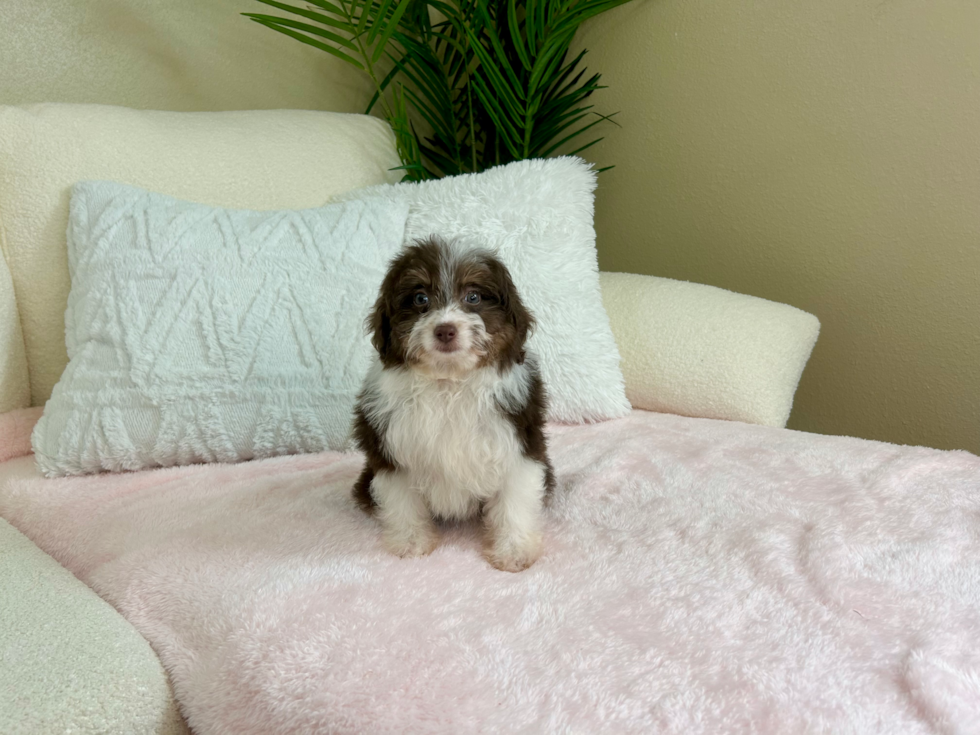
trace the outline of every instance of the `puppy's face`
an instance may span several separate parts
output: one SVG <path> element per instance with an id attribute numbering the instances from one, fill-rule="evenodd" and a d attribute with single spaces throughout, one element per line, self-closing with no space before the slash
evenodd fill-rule
<path id="1" fill-rule="evenodd" d="M 495 256 L 485 250 L 467 249 L 432 238 L 409 247 L 391 264 L 369 321 L 373 343 L 386 367 L 404 365 L 439 378 L 459 377 L 479 367 L 494 365 L 501 369 L 523 361 L 523 346 L 534 320 L 521 301 L 507 269 Z"/>

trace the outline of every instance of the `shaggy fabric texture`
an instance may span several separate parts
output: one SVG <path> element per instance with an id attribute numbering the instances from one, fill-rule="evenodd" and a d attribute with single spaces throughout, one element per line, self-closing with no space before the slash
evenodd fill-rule
<path id="1" fill-rule="evenodd" d="M 197 735 L 300 733 L 818 733 L 849 734 L 976 733 L 980 713 L 980 458 L 964 452 L 943 452 L 741 424 L 639 412 L 602 424 L 551 427 L 551 447 L 560 485 L 545 516 L 545 555 L 525 573 L 498 573 L 481 558 L 478 528 L 470 524 L 445 529 L 443 544 L 429 557 L 404 561 L 383 552 L 377 522 L 356 509 L 348 494 L 362 459 L 333 453 L 115 475 L 47 480 L 39 477 L 29 456 L 0 464 L 0 513 L 110 602 L 149 639 L 170 672 L 183 712 Z"/>
<path id="2" fill-rule="evenodd" d="M 787 423 L 799 379 L 817 340 L 820 325 L 817 317 L 790 306 L 705 285 L 629 273 L 600 273 L 602 296 L 621 355 L 627 397 L 635 408 L 699 417 L 732 420 L 782 427 Z"/>
<path id="3" fill-rule="evenodd" d="M 411 205 L 405 236 L 409 241 L 433 235 L 491 247 L 508 267 L 523 300 L 538 321 L 528 343 L 540 358 L 542 375 L 549 394 L 549 418 L 565 422 L 595 421 L 624 415 L 631 409 L 625 394 L 619 354 L 601 299 L 593 223 L 593 194 L 596 184 L 591 165 L 576 157 L 519 161 L 483 172 L 423 182 L 370 187 L 340 196 L 340 200 L 376 196 Z"/>
<path id="4" fill-rule="evenodd" d="M 179 112 L 131 109 L 99 105 L 43 104 L 20 107 L 0 106 L 0 247 L 11 273 L 19 315 L 18 328 L 11 328 L 8 320 L 14 319 L 0 274 L 0 395 L 23 396 L 25 346 L 32 400 L 8 408 L 44 405 L 65 367 L 64 314 L 70 286 L 65 245 L 70 186 L 81 180 L 114 180 L 213 206 L 266 210 L 318 207 L 329 197 L 354 188 L 400 180 L 402 174 L 389 170 L 399 165 L 392 132 L 385 122 L 370 116 L 296 110 L 259 110 L 216 112 Z"/>
<path id="5" fill-rule="evenodd" d="M 342 449 L 348 441 L 353 405 L 372 353 L 363 323 L 383 277 L 388 260 L 401 248 L 408 205 L 373 198 L 307 210 L 267 212 L 224 209 L 189 203 L 112 182 L 82 182 L 73 188 L 68 244 L 72 286 L 65 318 L 69 363 L 32 437 L 40 470 L 49 476 L 205 462 L 226 462 L 291 453 Z"/>
<path id="6" fill-rule="evenodd" d="M 0 518 L 0 718 L 0 731 L 7 735 L 31 735 L 65 733 L 84 735 L 179 735 L 187 733 L 163 667 L 145 639 L 108 604 L 14 528 Z"/>

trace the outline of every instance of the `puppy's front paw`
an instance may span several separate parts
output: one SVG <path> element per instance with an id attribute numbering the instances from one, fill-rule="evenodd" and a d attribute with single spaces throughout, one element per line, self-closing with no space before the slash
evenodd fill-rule
<path id="1" fill-rule="evenodd" d="M 505 540 L 496 540 L 485 553 L 485 557 L 491 565 L 500 570 L 514 573 L 523 571 L 535 563 L 542 553 L 542 543 L 539 535 L 516 542 Z"/>
<path id="2" fill-rule="evenodd" d="M 409 535 L 386 533 L 384 539 L 384 545 L 390 553 L 403 558 L 421 557 L 429 554 L 436 549 L 439 543 L 439 536 L 434 528 L 428 528 Z"/>

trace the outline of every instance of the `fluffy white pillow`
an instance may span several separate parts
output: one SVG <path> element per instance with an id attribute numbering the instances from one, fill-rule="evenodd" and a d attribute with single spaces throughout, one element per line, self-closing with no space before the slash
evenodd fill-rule
<path id="1" fill-rule="evenodd" d="M 402 244 L 408 203 L 371 198 L 309 210 L 266 212 L 222 209 L 183 201 L 110 182 L 84 182 L 73 187 L 67 246 L 72 283 L 65 320 L 69 363 L 33 433 L 32 442 L 40 469 L 48 476 L 213 461 L 234 461 L 294 452 L 342 448 L 346 444 L 353 404 L 371 354 L 363 323 L 389 260 Z"/>
<path id="2" fill-rule="evenodd" d="M 550 400 L 549 419 L 567 422 L 594 421 L 624 416 L 630 409 L 619 364 L 620 358 L 601 299 L 593 223 L 593 194 L 596 182 L 591 165 L 576 157 L 519 161 L 480 173 L 417 183 L 374 186 L 340 195 L 337 200 L 348 201 L 361 197 L 383 197 L 391 202 L 411 205 L 405 234 L 408 241 L 434 235 L 482 244 L 494 249 L 510 270 L 521 296 L 536 318 L 537 326 L 528 343 L 538 355 Z"/>

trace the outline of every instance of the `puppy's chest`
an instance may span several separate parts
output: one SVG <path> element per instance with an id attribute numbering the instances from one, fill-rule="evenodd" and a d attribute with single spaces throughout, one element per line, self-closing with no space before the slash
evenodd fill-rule
<path id="1" fill-rule="evenodd" d="M 475 480 L 486 479 L 491 485 L 496 483 L 495 478 L 520 455 L 514 425 L 501 412 L 492 395 L 477 389 L 435 383 L 425 390 L 411 393 L 394 402 L 388 421 L 387 448 L 397 463 L 414 473 L 472 485 Z"/>

